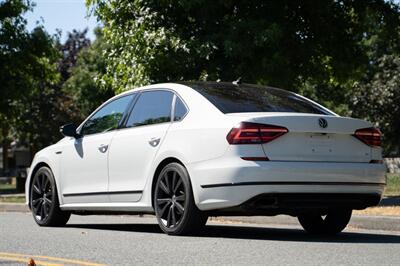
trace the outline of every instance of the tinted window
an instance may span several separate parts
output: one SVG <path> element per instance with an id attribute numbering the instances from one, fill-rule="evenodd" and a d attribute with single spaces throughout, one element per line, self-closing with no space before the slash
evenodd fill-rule
<path id="1" fill-rule="evenodd" d="M 121 97 L 112 101 L 104 106 L 93 115 L 84 125 L 81 130 L 81 134 L 86 135 L 97 133 L 106 132 L 117 128 L 122 118 L 124 113 L 130 102 L 134 96 L 133 94 Z"/>
<path id="2" fill-rule="evenodd" d="M 168 91 L 163 91 L 153 91 L 143 92 L 139 97 L 135 105 L 129 118 L 126 126 L 130 127 L 168 122 L 172 121 L 171 120 L 171 109 L 172 103 L 173 93 Z"/>
<path id="3" fill-rule="evenodd" d="M 175 106 L 174 121 L 180 121 L 186 115 L 187 111 L 187 109 L 182 101 L 179 97 L 176 97 Z"/>
<path id="4" fill-rule="evenodd" d="M 260 86 L 250 85 L 235 85 L 228 83 L 200 83 L 196 84 L 186 84 L 200 93 L 219 109 L 223 113 L 257 112 L 288 112 L 303 113 L 324 114 L 333 115 L 313 103 L 290 92 L 284 90 Z"/>

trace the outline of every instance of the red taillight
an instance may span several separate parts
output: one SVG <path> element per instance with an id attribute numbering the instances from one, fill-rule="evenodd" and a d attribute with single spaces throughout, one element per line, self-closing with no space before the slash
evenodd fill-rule
<path id="1" fill-rule="evenodd" d="M 227 140 L 229 144 L 260 144 L 269 142 L 279 137 L 288 132 L 288 128 L 278 126 L 246 122 L 242 122 L 238 126 L 231 129 L 227 136 Z"/>
<path id="2" fill-rule="evenodd" d="M 354 136 L 361 141 L 366 144 L 370 146 L 377 147 L 381 147 L 381 133 L 379 129 L 375 128 L 362 128 L 364 129 L 360 129 L 356 130 Z"/>

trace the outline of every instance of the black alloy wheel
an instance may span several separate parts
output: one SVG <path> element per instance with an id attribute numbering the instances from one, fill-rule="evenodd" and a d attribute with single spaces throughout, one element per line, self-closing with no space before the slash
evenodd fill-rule
<path id="1" fill-rule="evenodd" d="M 299 222 L 305 231 L 311 234 L 316 234 L 333 235 L 337 234 L 341 232 L 345 229 L 351 218 L 352 210 L 350 209 L 338 210 L 334 209 L 329 211 L 324 215 L 322 215 L 317 213 L 313 213 L 303 214 L 298 217 Z"/>
<path id="2" fill-rule="evenodd" d="M 32 187 L 32 194 L 31 202 L 32 210 L 35 216 L 37 221 L 42 221 L 48 218 L 49 212 L 52 206 L 53 202 L 53 193 L 50 181 L 48 177 L 45 172 L 40 172 L 35 178 Z"/>
<path id="3" fill-rule="evenodd" d="M 157 192 L 157 197 L 156 201 L 157 207 L 159 211 L 160 218 L 164 226 L 168 228 L 176 227 L 180 223 L 183 216 L 185 210 L 186 192 L 184 185 L 180 176 L 176 171 L 171 170 L 165 172 L 161 178 Z"/>
<path id="4" fill-rule="evenodd" d="M 159 176 L 155 187 L 154 196 L 154 205 L 158 222 L 162 230 L 168 234 L 181 235 L 191 233 L 196 233 L 206 222 L 208 217 L 198 209 L 194 202 L 193 196 L 188 174 L 185 168 L 181 165 L 177 163 L 172 163 L 163 168 Z"/>
<path id="5" fill-rule="evenodd" d="M 70 212 L 65 212 L 60 210 L 59 205 L 58 196 L 54 179 L 53 175 L 51 171 L 48 167 L 41 167 L 35 174 L 31 184 L 30 195 L 30 205 L 32 212 L 34 218 L 37 224 L 41 226 L 61 226 L 66 224 L 70 217 Z"/>

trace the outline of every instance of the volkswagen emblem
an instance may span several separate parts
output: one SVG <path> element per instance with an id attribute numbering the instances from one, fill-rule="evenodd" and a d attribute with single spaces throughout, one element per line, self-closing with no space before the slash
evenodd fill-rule
<path id="1" fill-rule="evenodd" d="M 319 126 L 322 128 L 327 128 L 328 124 L 329 123 L 325 120 L 327 119 L 321 118 L 319 118 L 318 123 L 319 121 Z"/>

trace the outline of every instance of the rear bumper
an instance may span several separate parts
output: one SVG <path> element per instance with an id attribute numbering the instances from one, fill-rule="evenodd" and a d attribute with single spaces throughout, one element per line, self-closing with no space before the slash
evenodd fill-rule
<path id="1" fill-rule="evenodd" d="M 271 215 L 286 214 L 296 216 L 302 213 L 306 213 L 312 211 L 318 211 L 321 213 L 325 213 L 330 209 L 362 209 L 379 204 L 382 195 L 376 194 L 332 193 L 273 193 L 271 194 L 262 194 L 250 199 L 238 206 L 211 211 L 211 214 L 220 215 Z"/>
<path id="2" fill-rule="evenodd" d="M 240 206 L 251 199 L 261 195 L 280 195 L 287 194 L 294 195 L 293 200 L 297 195 L 314 195 L 314 203 L 320 202 L 327 197 L 333 199 L 352 194 L 356 200 L 357 196 L 366 203 L 355 205 L 350 208 L 359 209 L 378 204 L 380 200 L 364 200 L 364 198 L 380 198 L 383 193 L 386 181 L 385 177 L 386 169 L 383 164 L 355 163 L 309 162 L 275 162 L 271 161 L 259 162 L 245 161 L 239 158 L 231 157 L 194 164 L 189 167 L 196 203 L 200 210 L 214 210 Z M 317 194 L 326 196 L 317 197 Z"/>

